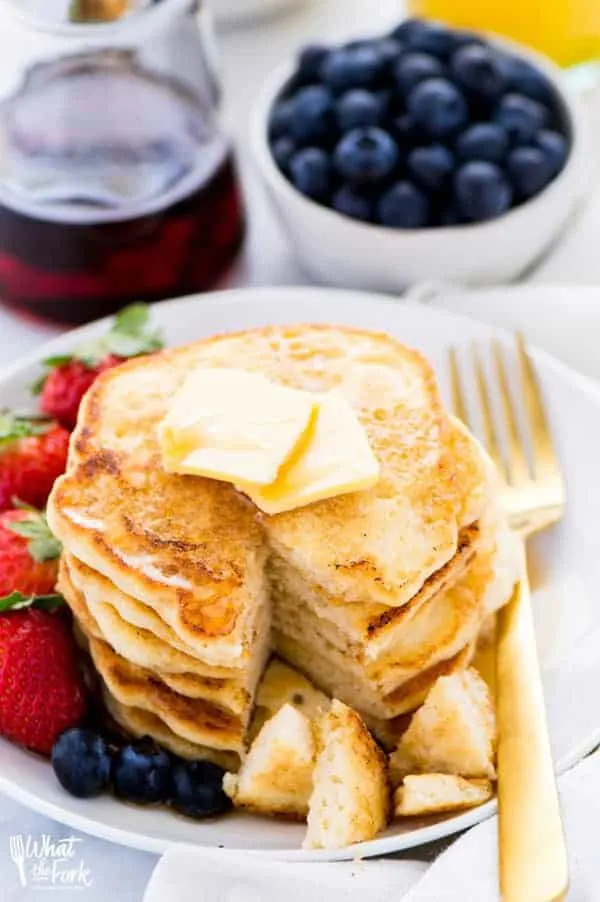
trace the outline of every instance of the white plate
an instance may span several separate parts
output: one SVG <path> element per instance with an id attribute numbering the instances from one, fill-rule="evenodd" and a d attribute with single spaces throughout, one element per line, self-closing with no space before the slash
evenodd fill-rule
<path id="1" fill-rule="evenodd" d="M 546 585 L 536 596 L 538 632 L 554 751 L 560 769 L 568 768 L 600 742 L 600 604 L 596 595 L 600 577 L 596 513 L 600 508 L 600 481 L 597 476 L 600 457 L 600 394 L 594 385 L 542 352 L 534 353 L 568 483 L 569 512 L 561 525 L 539 541 L 535 551 L 544 565 Z M 46 762 L 0 740 L 0 788 L 23 803 L 74 828 L 135 848 L 161 853 L 172 842 L 261 852 L 272 857 L 301 860 L 380 855 L 422 844 L 466 828 L 494 812 L 493 803 L 458 816 L 434 820 L 396 822 L 377 840 L 334 853 L 308 853 L 300 850 L 304 827 L 237 814 L 212 822 L 194 823 L 164 810 L 136 808 L 107 797 L 83 802 L 62 792 Z M 488 339 L 494 332 L 488 327 L 430 307 L 395 303 L 372 295 L 313 288 L 240 290 L 173 301 L 155 306 L 154 318 L 164 329 L 169 345 L 216 333 L 274 323 L 329 322 L 387 331 L 409 344 L 422 348 L 435 363 L 443 383 L 445 354 L 449 342 L 468 346 L 472 339 Z M 30 402 L 27 388 L 37 374 L 40 358 L 67 350 L 82 340 L 102 333 L 106 324 L 97 323 L 55 340 L 0 376 L 0 405 L 19 406 Z"/>

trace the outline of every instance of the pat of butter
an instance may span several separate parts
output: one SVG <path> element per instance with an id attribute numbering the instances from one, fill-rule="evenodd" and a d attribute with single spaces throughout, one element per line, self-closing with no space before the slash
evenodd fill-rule
<path id="1" fill-rule="evenodd" d="M 200 368 L 191 373 L 173 399 L 171 407 L 158 429 L 158 439 L 166 471 L 187 475 L 198 475 L 235 483 L 246 482 L 260 486 L 273 483 L 286 462 L 307 437 L 313 428 L 317 410 L 317 396 L 271 382 L 263 375 L 242 370 Z"/>
<path id="2" fill-rule="evenodd" d="M 319 396 L 319 408 L 314 429 L 299 452 L 292 456 L 272 485 L 264 486 L 238 483 L 238 487 L 265 513 L 274 514 L 292 510 L 320 500 L 369 488 L 378 482 L 380 471 L 380 465 L 370 446 L 365 431 L 354 410 L 340 393 L 332 391 Z"/>

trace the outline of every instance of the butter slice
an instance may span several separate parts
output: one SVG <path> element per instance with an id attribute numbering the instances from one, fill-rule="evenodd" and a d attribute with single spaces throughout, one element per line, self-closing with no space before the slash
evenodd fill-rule
<path id="1" fill-rule="evenodd" d="M 190 374 L 174 398 L 170 409 L 157 430 L 165 470 L 175 473 L 202 476 L 235 483 L 246 482 L 260 486 L 272 484 L 286 462 L 307 437 L 314 426 L 317 409 L 317 396 L 274 383 L 261 374 L 232 369 L 199 368 Z"/>
<path id="2" fill-rule="evenodd" d="M 339 392 L 333 391 L 317 396 L 320 400 L 314 429 L 300 453 L 294 454 L 272 485 L 264 486 L 238 483 L 238 487 L 266 514 L 275 514 L 285 512 L 328 498 L 369 488 L 378 482 L 380 471 L 380 465 L 369 444 L 366 433 L 354 410 Z"/>

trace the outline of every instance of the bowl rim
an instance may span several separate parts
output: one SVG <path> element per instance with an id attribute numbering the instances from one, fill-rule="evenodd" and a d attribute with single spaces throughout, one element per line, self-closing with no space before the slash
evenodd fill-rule
<path id="1" fill-rule="evenodd" d="M 296 68 L 293 59 L 278 65 L 265 79 L 251 110 L 250 135 L 252 152 L 257 166 L 272 191 L 318 215 L 333 226 L 337 223 L 372 236 L 379 234 L 388 238 L 393 235 L 407 239 L 423 239 L 429 236 L 467 236 L 475 231 L 492 233 L 505 223 L 510 224 L 528 214 L 536 204 L 540 204 L 561 190 L 566 182 L 581 172 L 581 185 L 588 183 L 591 170 L 586 153 L 589 137 L 589 130 L 581 96 L 564 84 L 564 71 L 548 57 L 529 47 L 493 33 L 473 30 L 475 34 L 485 37 L 493 45 L 517 55 L 534 64 L 551 82 L 559 97 L 568 121 L 570 136 L 569 156 L 562 170 L 535 196 L 490 220 L 446 226 L 430 226 L 412 229 L 392 228 L 376 223 L 367 223 L 342 214 L 303 195 L 283 174 L 276 165 L 268 141 L 268 124 L 272 106 Z M 336 39 L 341 42 L 348 37 Z"/>

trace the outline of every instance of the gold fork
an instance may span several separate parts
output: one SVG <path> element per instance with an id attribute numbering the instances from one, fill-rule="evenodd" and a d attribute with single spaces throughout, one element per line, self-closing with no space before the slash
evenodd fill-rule
<path id="1" fill-rule="evenodd" d="M 505 436 L 503 453 L 497 421 L 493 410 L 492 387 L 476 347 L 472 347 L 472 369 L 483 430 L 483 440 L 503 479 L 503 499 L 512 527 L 523 537 L 521 578 L 510 603 L 499 612 L 496 654 L 496 682 L 498 733 L 499 867 L 501 896 L 504 902 L 560 902 L 568 891 L 568 865 L 545 711 L 542 685 L 536 646 L 526 556 L 525 539 L 559 521 L 565 507 L 564 481 L 554 448 L 535 372 L 522 340 L 518 336 L 516 351 L 519 362 L 519 383 L 528 426 L 531 467 L 509 384 L 507 358 L 499 341 L 493 342 L 493 360 Z M 473 427 L 455 348 L 449 355 L 453 407 L 457 416 L 473 431 Z"/>

